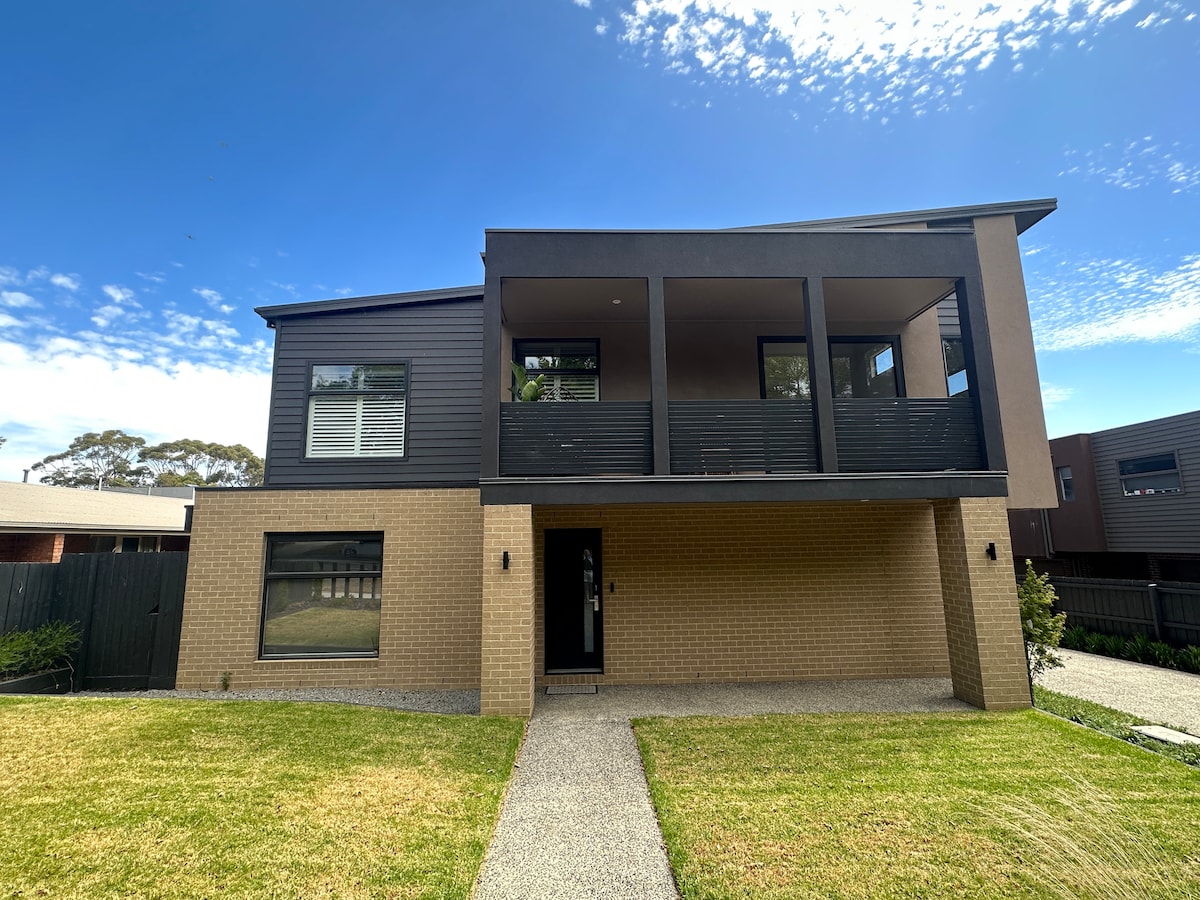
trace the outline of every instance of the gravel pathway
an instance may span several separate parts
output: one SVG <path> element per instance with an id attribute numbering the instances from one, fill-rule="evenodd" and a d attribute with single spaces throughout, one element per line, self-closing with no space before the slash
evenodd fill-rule
<path id="1" fill-rule="evenodd" d="M 1104 705 L 1155 722 L 1200 735 L 1200 676 L 1077 651 L 1059 650 L 1065 666 L 1042 674 L 1038 683 L 1051 690 Z"/>

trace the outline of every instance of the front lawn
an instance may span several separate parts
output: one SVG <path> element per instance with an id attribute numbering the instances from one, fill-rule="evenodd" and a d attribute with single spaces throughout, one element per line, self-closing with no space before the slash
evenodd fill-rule
<path id="1" fill-rule="evenodd" d="M 466 897 L 480 866 L 522 734 L 521 720 L 411 714 L 363 707 L 317 704 L 70 698 L 0 698 L 0 897 Z"/>
<path id="2" fill-rule="evenodd" d="M 825 715 L 637 720 L 635 729 L 676 878 L 684 898 L 782 898 L 1101 897 L 1196 898 L 1200 881 L 1200 772 L 1033 710 L 1008 714 Z"/>

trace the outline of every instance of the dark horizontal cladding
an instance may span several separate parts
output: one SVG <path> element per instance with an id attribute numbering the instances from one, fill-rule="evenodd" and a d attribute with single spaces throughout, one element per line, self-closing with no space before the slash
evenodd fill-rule
<path id="1" fill-rule="evenodd" d="M 974 235 L 921 232 L 859 232 L 782 233 L 778 232 L 732 233 L 488 232 L 486 256 L 489 275 L 505 277 L 637 277 L 655 273 L 670 277 L 783 277 L 794 278 L 817 274 L 826 277 L 957 277 L 978 271 L 978 260 Z"/>
<path id="2" fill-rule="evenodd" d="M 700 476 L 683 478 L 577 479 L 497 479 L 480 482 L 481 502 L 485 505 L 528 504 L 536 505 L 742 503 L 923 500 L 1007 496 L 1007 475 L 1001 471 L 928 475 L 832 476 L 789 478 L 782 476 L 741 477 Z"/>

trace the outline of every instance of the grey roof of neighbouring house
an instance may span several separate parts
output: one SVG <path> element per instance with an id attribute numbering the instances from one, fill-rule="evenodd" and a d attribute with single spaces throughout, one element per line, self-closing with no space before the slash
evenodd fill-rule
<path id="1" fill-rule="evenodd" d="M 112 533 L 185 533 L 185 509 L 192 501 L 184 498 L 151 496 L 0 481 L 0 532 Z"/>

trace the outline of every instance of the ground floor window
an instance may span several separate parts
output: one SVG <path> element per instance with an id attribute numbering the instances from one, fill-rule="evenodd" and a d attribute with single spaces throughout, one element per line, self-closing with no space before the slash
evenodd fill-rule
<path id="1" fill-rule="evenodd" d="M 355 533 L 347 534 L 290 534 L 268 535 L 260 654 L 264 658 L 328 656 L 378 656 L 382 576 L 382 535 L 377 533 Z"/>

